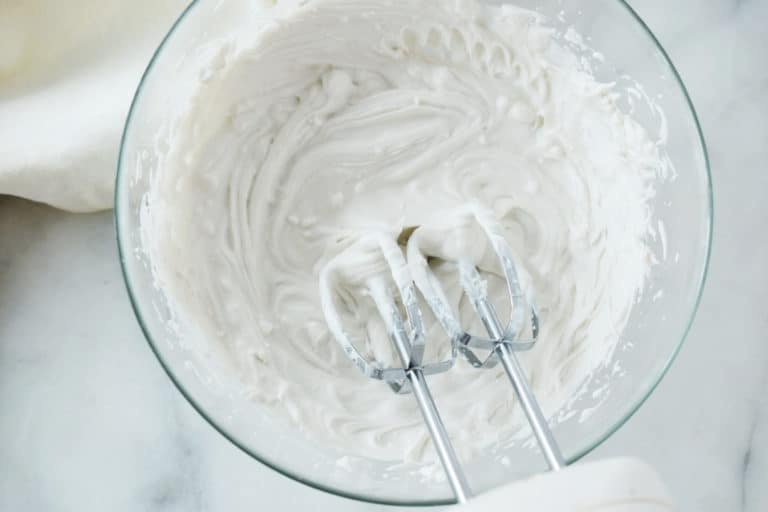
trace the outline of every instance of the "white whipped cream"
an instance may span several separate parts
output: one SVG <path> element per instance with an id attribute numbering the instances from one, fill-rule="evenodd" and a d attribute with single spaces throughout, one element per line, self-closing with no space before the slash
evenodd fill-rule
<path id="1" fill-rule="evenodd" d="M 537 347 L 519 356 L 546 414 L 553 415 L 570 399 L 590 372 L 609 358 L 621 334 L 652 259 L 644 239 L 650 227 L 649 199 L 663 160 L 641 127 L 617 108 L 611 89 L 580 68 L 578 59 L 557 45 L 536 14 L 519 9 L 485 7 L 471 1 L 407 0 L 314 0 L 281 4 L 277 20 L 266 29 L 222 41 L 185 114 L 173 124 L 149 197 L 144 229 L 158 281 L 176 305 L 178 314 L 202 330 L 213 346 L 224 347 L 233 359 L 245 393 L 289 420 L 304 433 L 356 456 L 419 461 L 435 458 L 417 408 L 410 398 L 395 395 L 382 382 L 365 379 L 349 362 L 327 328 L 320 305 L 317 277 L 326 262 L 372 232 L 387 233 L 395 240 L 404 228 L 417 226 L 471 201 L 488 206 L 500 221 L 538 300 L 542 329 Z M 428 379 L 457 451 L 465 458 L 514 436 L 525 422 L 501 369 L 478 371 L 460 359 L 451 371 Z M 375 318 L 366 327 L 370 343 L 389 344 Z M 445 343 L 445 334 L 431 321 L 428 343 Z M 492 294 L 504 303 L 504 287 L 489 284 Z M 461 317 L 473 316 L 464 300 Z"/>

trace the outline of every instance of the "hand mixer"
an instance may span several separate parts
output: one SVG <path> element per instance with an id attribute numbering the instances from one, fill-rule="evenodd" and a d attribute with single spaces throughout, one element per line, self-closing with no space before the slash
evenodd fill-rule
<path id="1" fill-rule="evenodd" d="M 457 262 L 461 284 L 491 338 L 475 337 L 462 328 L 452 312 L 439 281 L 430 270 L 420 246 L 422 227 L 412 230 L 407 243 L 408 263 L 394 240 L 385 236 L 373 236 L 359 242 L 371 248 L 377 248 L 387 264 L 409 324 L 407 329 L 386 279 L 378 274 L 365 280 L 364 285 L 385 325 L 402 366 L 381 368 L 381 364 L 367 359 L 358 349 L 345 329 L 338 311 L 333 282 L 344 270 L 344 252 L 330 261 L 320 274 L 320 295 L 328 326 L 348 357 L 367 377 L 385 381 L 397 393 L 413 393 L 458 503 L 466 502 L 472 494 L 426 382 L 425 375 L 447 371 L 452 367 L 458 351 L 476 368 L 491 368 L 501 361 L 529 421 L 550 468 L 559 471 L 565 463 L 541 410 L 527 383 L 526 377 L 513 351 L 532 348 L 538 335 L 538 315 L 532 299 L 523 293 L 510 248 L 503 236 L 502 228 L 491 212 L 477 204 L 458 209 L 458 214 L 475 220 L 489 239 L 501 265 L 511 304 L 511 318 L 506 327 L 502 327 L 475 264 L 469 258 L 460 258 Z M 423 362 L 425 338 L 421 312 L 417 302 L 416 285 L 452 341 L 448 359 L 429 364 Z M 529 340 L 518 339 L 524 323 L 526 303 L 530 312 L 531 336 Z M 474 350 L 489 350 L 489 355 L 482 359 Z"/>

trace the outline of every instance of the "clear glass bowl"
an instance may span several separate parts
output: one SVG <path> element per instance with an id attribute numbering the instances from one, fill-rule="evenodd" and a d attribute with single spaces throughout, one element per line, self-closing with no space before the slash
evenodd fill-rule
<path id="1" fill-rule="evenodd" d="M 375 462 L 350 474 L 335 463 L 340 455 L 333 448 L 315 445 L 239 395 L 236 384 L 209 362 L 198 364 L 205 342 L 191 328 L 170 329 L 171 310 L 162 290 L 156 289 L 146 253 L 142 250 L 141 211 L 150 176 L 155 170 L 154 144 L 164 122 L 182 108 L 201 72 L 201 56 L 207 52 L 206 44 L 242 24 L 267 24 L 271 17 L 270 2 L 236 1 L 198 0 L 188 7 L 169 31 L 150 62 L 135 95 L 125 127 L 119 159 L 115 203 L 117 235 L 123 273 L 136 316 L 153 351 L 179 390 L 209 423 L 242 450 L 281 473 L 319 489 L 355 499 L 392 504 L 435 505 L 454 501 L 446 484 L 423 484 L 403 473 L 382 480 L 383 465 Z M 709 258 L 712 217 L 712 193 L 706 150 L 694 109 L 679 76 L 657 39 L 626 3 L 618 0 L 596 0 L 576 3 L 559 0 L 521 0 L 512 3 L 535 10 L 550 18 L 553 27 L 563 34 L 572 25 L 589 46 L 603 54 L 605 60 L 591 59 L 595 74 L 601 81 L 626 83 L 628 76 L 638 81 L 666 114 L 668 135 L 667 151 L 679 175 L 660 184 L 652 206 L 655 220 L 663 221 L 667 234 L 651 241 L 657 254 L 666 252 L 668 257 L 653 267 L 650 286 L 634 309 L 613 360 L 596 371 L 586 384 L 588 390 L 574 405 L 576 410 L 590 412 L 557 424 L 553 430 L 568 461 L 574 462 L 594 448 L 623 424 L 652 392 L 676 356 L 697 309 Z M 498 456 L 473 461 L 465 466 L 473 490 L 479 492 L 544 468 L 539 452 L 528 443 L 520 443 L 505 450 L 505 466 Z M 652 111 L 638 111 L 636 117 L 653 136 L 663 129 Z M 610 392 L 593 395 L 592 390 L 606 389 Z M 622 372 L 613 371 L 617 362 Z"/>

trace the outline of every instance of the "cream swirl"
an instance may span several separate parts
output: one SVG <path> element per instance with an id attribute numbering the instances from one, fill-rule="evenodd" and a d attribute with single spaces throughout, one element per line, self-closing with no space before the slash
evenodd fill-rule
<path id="1" fill-rule="evenodd" d="M 247 395 L 286 416 L 307 435 L 338 445 L 352 454 L 387 459 L 421 460 L 434 457 L 413 401 L 395 396 L 381 383 L 364 379 L 346 359 L 327 329 L 319 301 L 318 274 L 325 263 L 372 231 L 397 234 L 467 202 L 483 203 L 497 215 L 536 292 L 541 312 L 541 342 L 521 359 L 546 413 L 554 413 L 572 396 L 589 373 L 612 353 L 649 267 L 649 250 L 644 241 L 650 224 L 648 203 L 661 162 L 657 149 L 639 125 L 617 108 L 609 88 L 578 67 L 576 59 L 560 48 L 535 14 L 519 9 L 486 7 L 471 1 L 407 0 L 316 0 L 286 5 L 274 25 L 222 43 L 217 58 L 183 117 L 175 124 L 152 187 L 145 230 L 158 278 L 185 317 L 231 354 Z M 457 448 L 465 457 L 513 434 L 523 423 L 508 386 L 499 381 L 502 370 L 477 371 L 461 360 L 451 372 L 431 378 L 432 388 Z M 365 323 L 369 339 L 387 343 L 375 322 Z M 468 308 L 454 292 L 456 308 Z M 445 336 L 431 324 L 431 336 Z M 503 287 L 491 286 L 501 298 Z"/>

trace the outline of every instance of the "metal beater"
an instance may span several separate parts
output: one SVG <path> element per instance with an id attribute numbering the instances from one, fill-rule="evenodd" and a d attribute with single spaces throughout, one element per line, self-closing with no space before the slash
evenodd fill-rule
<path id="1" fill-rule="evenodd" d="M 363 356 L 344 328 L 335 303 L 333 283 L 337 274 L 343 271 L 344 253 L 329 261 L 320 273 L 320 295 L 328 326 L 348 357 L 366 377 L 384 381 L 398 394 L 413 393 L 455 496 L 459 503 L 465 503 L 472 494 L 426 382 L 425 375 L 440 373 L 449 370 L 454 364 L 457 348 L 454 344 L 447 359 L 429 364 L 423 364 L 425 341 L 421 312 L 417 304 L 416 291 L 401 250 L 397 243 L 383 236 L 376 236 L 360 243 L 378 248 L 388 265 L 407 318 L 407 328 L 392 294 L 392 288 L 383 277 L 370 277 L 365 285 L 386 327 L 402 366 L 383 368 Z"/>
<path id="2" fill-rule="evenodd" d="M 329 261 L 320 274 L 320 296 L 329 328 L 349 358 L 365 376 L 384 381 L 398 394 L 413 392 L 450 484 L 458 503 L 467 502 L 472 493 L 426 382 L 425 376 L 446 371 L 452 367 L 458 351 L 476 368 L 492 368 L 501 360 L 551 470 L 561 470 L 565 462 L 513 351 L 530 349 L 535 343 L 538 335 L 538 315 L 533 300 L 523 293 L 510 248 L 503 236 L 503 228 L 488 210 L 478 205 L 469 205 L 458 210 L 458 214 L 475 220 L 489 239 L 501 265 L 511 305 L 510 321 L 503 328 L 488 297 L 486 287 L 474 263 L 468 259 L 458 259 L 457 264 L 461 285 L 490 336 L 485 338 L 472 335 L 462 328 L 451 310 L 442 287 L 427 263 L 419 245 L 423 228 L 414 228 L 407 239 L 407 263 L 399 244 L 385 236 L 373 236 L 359 243 L 377 249 L 387 265 L 407 318 L 407 328 L 392 292 L 393 288 L 384 277 L 375 276 L 366 280 L 365 287 L 385 325 L 401 364 L 397 367 L 386 367 L 363 356 L 345 329 L 337 308 L 338 301 L 333 284 L 336 277 L 344 271 L 344 253 Z M 451 351 L 445 360 L 427 364 L 423 362 L 425 338 L 421 312 L 417 303 L 416 286 L 451 340 Z M 519 339 L 525 323 L 526 309 L 530 312 L 530 339 Z M 489 355 L 481 358 L 475 350 L 487 350 Z"/>
<path id="3" fill-rule="evenodd" d="M 537 340 L 539 331 L 539 320 L 535 300 L 523 292 L 511 249 L 504 236 L 503 228 L 490 210 L 478 204 L 469 204 L 457 210 L 456 215 L 475 221 L 485 234 L 501 266 L 510 304 L 510 318 L 505 328 L 500 322 L 494 306 L 490 303 L 485 282 L 481 277 L 474 262 L 465 258 L 457 261 L 460 284 L 482 322 L 490 338 L 485 338 L 473 335 L 462 328 L 451 310 L 440 282 L 430 268 L 420 246 L 422 228 L 414 230 L 408 240 L 407 249 L 408 262 L 414 281 L 441 325 L 470 364 L 477 368 L 492 368 L 500 361 L 511 383 L 535 435 L 550 469 L 556 471 L 562 469 L 566 464 L 562 455 L 516 356 L 514 351 L 531 349 Z M 525 322 L 526 311 L 529 311 L 530 338 L 521 338 Z M 487 350 L 488 354 L 485 358 L 479 357 L 473 349 Z"/>

